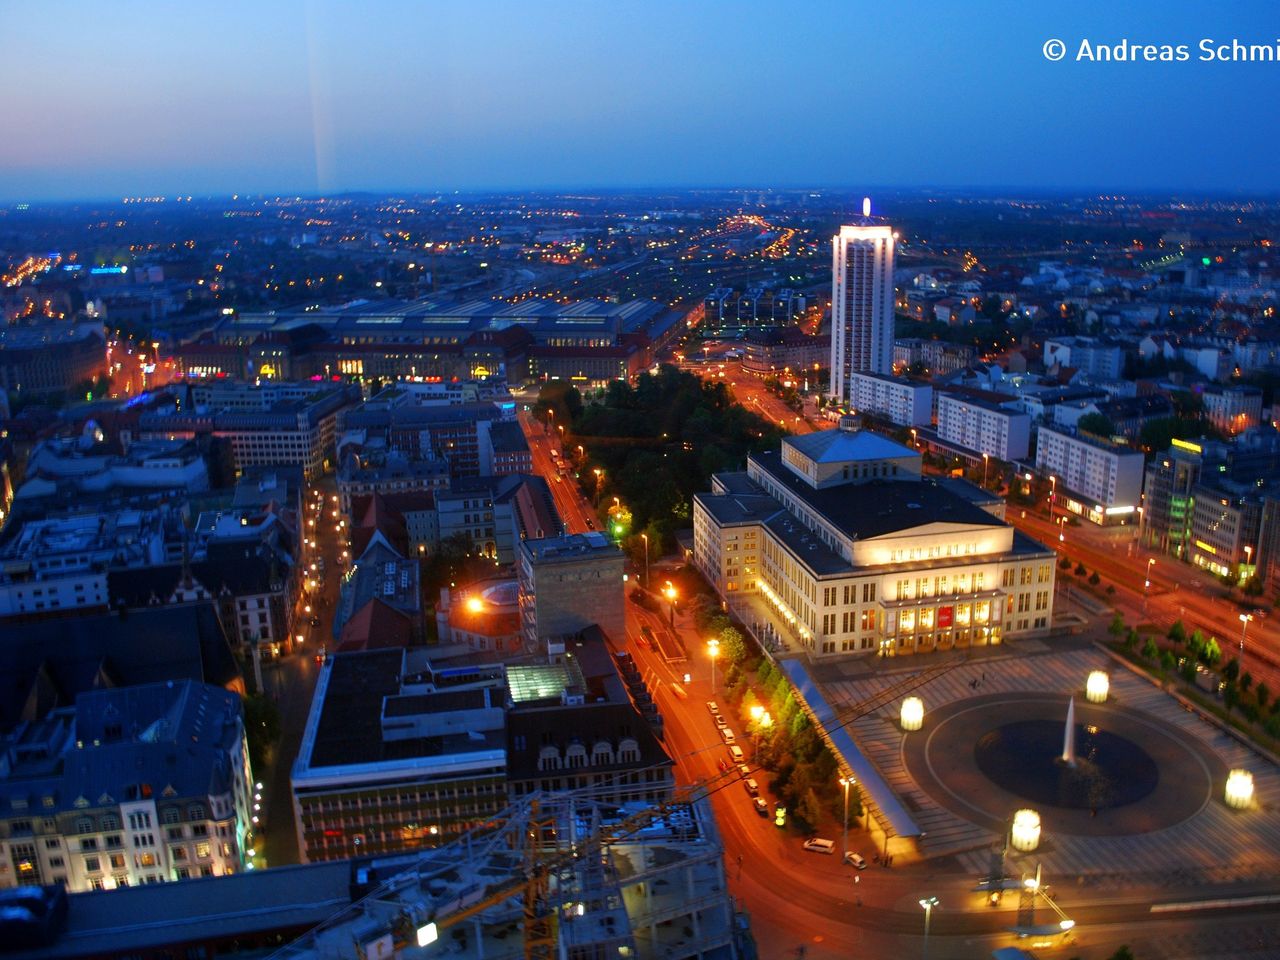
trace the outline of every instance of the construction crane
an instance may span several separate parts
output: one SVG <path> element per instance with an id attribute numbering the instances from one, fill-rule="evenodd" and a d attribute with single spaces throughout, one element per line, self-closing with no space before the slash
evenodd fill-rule
<path id="1" fill-rule="evenodd" d="M 352 937 L 352 955 L 359 960 L 377 960 L 410 947 L 425 947 L 439 939 L 443 932 L 502 904 L 518 902 L 525 960 L 555 960 L 559 955 L 561 913 L 573 906 L 573 872 L 598 869 L 604 858 L 604 847 L 632 838 L 647 828 L 693 806 L 739 778 L 733 769 L 676 789 L 669 798 L 614 822 L 594 821 L 583 836 L 562 836 L 555 808 L 574 803 L 574 795 L 534 796 L 498 817 L 483 833 L 488 840 L 507 834 L 504 846 L 520 855 L 509 876 L 480 888 L 474 888 L 430 907 L 416 900 L 415 886 L 423 880 L 419 866 L 406 867 L 326 927 L 335 928 L 352 921 L 352 910 L 379 919 L 360 928 L 361 937 Z M 277 957 L 297 956 L 298 952 L 286 947 Z M 391 913 L 381 908 L 394 901 Z M 590 801 L 579 799 L 579 803 L 592 806 Z"/>

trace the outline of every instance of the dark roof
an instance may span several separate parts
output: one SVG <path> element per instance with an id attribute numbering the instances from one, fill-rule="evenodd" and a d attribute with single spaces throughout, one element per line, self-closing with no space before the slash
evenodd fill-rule
<path id="1" fill-rule="evenodd" d="M 984 526 L 999 525 L 1000 521 L 966 499 L 928 478 L 917 481 L 874 480 L 816 490 L 781 464 L 779 450 L 751 455 L 752 459 L 777 482 L 822 515 L 839 529 L 856 539 L 868 539 L 934 522 L 969 524 Z"/>
<path id="2" fill-rule="evenodd" d="M 543 745 L 555 745 L 561 749 L 579 740 L 590 755 L 592 744 L 600 740 L 608 740 L 616 750 L 620 740 L 628 737 L 635 740 L 639 748 L 639 758 L 635 761 L 603 765 L 593 764 L 586 769 L 593 773 L 641 769 L 658 766 L 671 766 L 673 762 L 646 722 L 629 703 L 589 703 L 572 706 L 514 708 L 508 713 L 507 734 L 507 777 L 509 782 L 541 779 L 545 774 L 538 770 L 539 753 Z"/>
<path id="3" fill-rule="evenodd" d="M 127 613 L 41 621 L 35 624 L 6 624 L 0 653 L 0 729 L 8 729 L 19 720 L 43 717 L 54 707 L 71 705 L 78 694 L 98 688 L 188 679 L 225 687 L 239 682 L 239 672 L 212 602 L 138 609 Z"/>
<path id="4" fill-rule="evenodd" d="M 382 760 L 383 741 L 381 723 L 382 700 L 399 694 L 403 655 L 402 650 L 379 650 L 336 654 L 327 667 L 330 673 L 309 763 L 312 767 L 341 765 Z"/>
<path id="5" fill-rule="evenodd" d="M 514 421 L 499 421 L 492 424 L 490 430 L 490 439 L 494 453 L 510 454 L 515 453 L 529 453 L 530 449 L 524 434 L 518 422 Z"/>
<path id="6" fill-rule="evenodd" d="M 375 597 L 358 610 L 343 627 L 339 639 L 339 651 L 384 649 L 408 647 L 413 635 L 413 621 L 408 615 L 392 607 Z"/>

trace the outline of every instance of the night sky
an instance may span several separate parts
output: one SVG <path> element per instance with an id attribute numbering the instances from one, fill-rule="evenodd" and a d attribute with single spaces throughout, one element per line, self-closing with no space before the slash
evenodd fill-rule
<path id="1" fill-rule="evenodd" d="M 1274 0 L 1234 2 L 859 2 L 429 2 L 194 2 L 5 5 L 0 71 L 5 97 L 0 135 L 0 201 L 143 195 L 625 187 L 946 187 L 1274 192 L 1278 186 L 1280 63 L 1198 63 L 1200 38 L 1276 45 L 1280 20 Z M 1182 63 L 1073 63 L 1080 39 L 1189 45 L 1192 59 Z M 1067 60 L 1048 63 L 1041 46 L 1052 37 L 1067 43 Z"/>

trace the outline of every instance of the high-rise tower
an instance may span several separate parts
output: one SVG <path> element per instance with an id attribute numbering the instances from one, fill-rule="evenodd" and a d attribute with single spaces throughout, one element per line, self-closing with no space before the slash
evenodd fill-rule
<path id="1" fill-rule="evenodd" d="M 850 375 L 857 372 L 892 373 L 894 318 L 894 232 L 890 226 L 873 222 L 870 217 L 870 199 L 864 201 L 863 216 L 857 224 L 842 226 L 839 235 L 833 238 L 832 335 L 831 354 L 831 395 L 840 402 L 849 403 Z"/>

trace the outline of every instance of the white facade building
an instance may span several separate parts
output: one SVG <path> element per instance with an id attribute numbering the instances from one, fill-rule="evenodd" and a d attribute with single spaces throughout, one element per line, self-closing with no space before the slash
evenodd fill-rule
<path id="1" fill-rule="evenodd" d="M 1025 458 L 1029 452 L 1030 429 L 1030 415 L 1016 408 L 1019 401 L 1011 397 L 1010 408 L 975 398 L 939 392 L 937 405 L 937 431 L 939 439 L 986 454 L 995 459 L 1008 462 Z"/>
<path id="2" fill-rule="evenodd" d="M 855 412 L 869 413 L 884 417 L 901 426 L 919 426 L 929 424 L 932 419 L 932 386 L 878 373 L 861 372 L 851 375 L 849 403 Z"/>
<path id="3" fill-rule="evenodd" d="M 1053 478 L 1053 495 L 1057 504 L 1067 511 L 1084 517 L 1095 523 L 1122 523 L 1133 519 L 1141 496 L 1144 472 L 1144 457 L 1140 451 L 1110 445 L 1088 438 L 1042 427 L 1038 433 L 1036 463 L 1038 471 Z"/>
<path id="4" fill-rule="evenodd" d="M 781 450 L 750 456 L 745 473 L 715 474 L 712 492 L 694 497 L 694 562 L 725 601 L 765 644 L 799 645 L 812 658 L 846 655 L 900 655 L 992 644 L 1022 637 L 1047 635 L 1052 618 L 1055 554 L 1004 523 L 998 509 L 1004 506 L 970 484 L 920 476 L 920 454 L 881 435 L 857 429 L 854 418 L 845 418 L 840 429 L 784 439 Z"/>
<path id="5" fill-rule="evenodd" d="M 845 225 L 833 240 L 831 393 L 840 403 L 851 404 L 852 374 L 860 372 L 892 374 L 894 343 L 894 298 L 893 273 L 895 240 L 892 226 L 865 222 L 858 225 Z"/>

